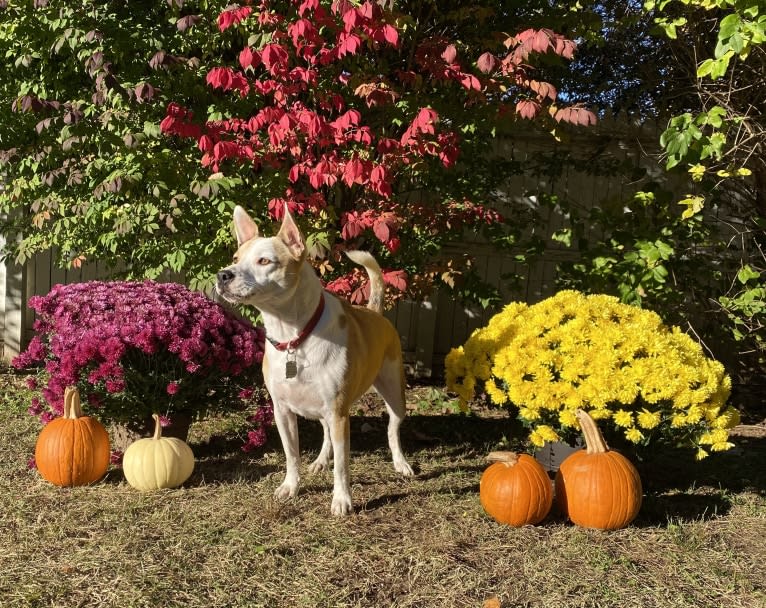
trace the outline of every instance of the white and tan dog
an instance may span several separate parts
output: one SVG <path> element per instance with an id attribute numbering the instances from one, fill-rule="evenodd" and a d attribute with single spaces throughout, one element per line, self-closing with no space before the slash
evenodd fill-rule
<path id="1" fill-rule="evenodd" d="M 229 302 L 253 305 L 261 311 L 268 339 L 262 366 L 265 384 L 273 400 L 275 419 L 286 456 L 286 477 L 275 493 L 276 498 L 284 499 L 295 496 L 298 490 L 300 456 L 296 414 L 321 421 L 325 433 L 320 453 L 309 469 L 313 473 L 326 469 L 334 455 L 334 486 L 331 510 L 334 515 L 347 515 L 353 511 L 349 480 L 350 406 L 372 386 L 384 399 L 389 413 L 388 438 L 395 470 L 409 477 L 414 474 L 400 447 L 399 428 L 405 414 L 405 384 L 399 335 L 392 325 L 381 313 L 384 287 L 381 270 L 372 255 L 361 251 L 347 252 L 354 262 L 365 267 L 372 283 L 368 308 L 353 306 L 325 291 L 313 268 L 307 263 L 304 238 L 287 209 L 278 235 L 270 238 L 260 237 L 257 226 L 242 207 L 235 207 L 233 218 L 239 247 L 232 265 L 218 272 L 216 290 Z"/>

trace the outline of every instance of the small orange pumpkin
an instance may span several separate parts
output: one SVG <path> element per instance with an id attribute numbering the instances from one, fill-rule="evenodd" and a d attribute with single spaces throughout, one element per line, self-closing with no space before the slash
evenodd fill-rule
<path id="1" fill-rule="evenodd" d="M 580 410 L 576 413 L 584 436 L 586 448 L 573 453 L 562 462 L 555 478 L 556 502 L 563 515 L 579 526 L 608 530 L 623 528 L 631 523 L 639 512 L 642 501 L 642 486 L 639 473 L 630 461 L 618 452 L 610 451 L 596 423 L 586 412 Z"/>
<path id="2" fill-rule="evenodd" d="M 546 517 L 552 507 L 553 493 L 549 477 L 539 462 L 529 455 L 502 451 L 490 453 L 487 458 L 493 463 L 484 472 L 480 481 L 480 501 L 486 512 L 497 521 L 515 527 L 538 523 Z"/>
<path id="3" fill-rule="evenodd" d="M 84 485 L 97 481 L 106 473 L 110 460 L 110 446 L 108 433 L 102 424 L 94 418 L 82 414 L 79 393 L 75 387 L 67 387 L 65 391 L 63 416 L 53 420 L 44 427 L 38 437 L 35 452 L 36 465 L 43 478 L 58 486 L 73 486 Z"/>

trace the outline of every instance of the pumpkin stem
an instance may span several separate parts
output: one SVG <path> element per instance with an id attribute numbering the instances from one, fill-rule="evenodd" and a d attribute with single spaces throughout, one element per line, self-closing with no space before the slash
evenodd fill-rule
<path id="1" fill-rule="evenodd" d="M 155 422 L 155 426 L 153 438 L 155 440 L 161 439 L 162 435 L 162 429 L 159 415 L 155 413 L 156 414 L 152 414 L 152 418 L 153 418 Z"/>
<path id="2" fill-rule="evenodd" d="M 77 388 L 73 386 L 69 386 L 65 388 L 64 399 L 63 417 L 69 419 L 76 419 L 82 416 L 82 412 L 79 392 Z"/>
<path id="3" fill-rule="evenodd" d="M 587 454 L 605 453 L 610 450 L 602 434 L 593 418 L 586 412 L 580 409 L 576 411 L 576 416 L 580 424 L 585 441 L 586 447 Z"/>
<path id="4" fill-rule="evenodd" d="M 517 453 L 509 451 L 492 451 L 487 456 L 487 460 L 491 462 L 499 462 L 503 463 L 508 467 L 512 467 L 516 465 L 519 459 L 519 457 Z"/>

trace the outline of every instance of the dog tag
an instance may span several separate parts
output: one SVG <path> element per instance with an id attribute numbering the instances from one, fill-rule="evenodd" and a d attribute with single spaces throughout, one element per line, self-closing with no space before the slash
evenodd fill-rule
<path id="1" fill-rule="evenodd" d="M 295 357 L 295 352 L 288 351 L 286 363 L 285 374 L 286 379 L 291 379 L 297 377 L 297 365 Z"/>

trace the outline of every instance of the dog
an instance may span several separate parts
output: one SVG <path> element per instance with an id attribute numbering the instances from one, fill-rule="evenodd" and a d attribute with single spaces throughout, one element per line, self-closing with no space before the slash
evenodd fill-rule
<path id="1" fill-rule="evenodd" d="M 325 470 L 333 459 L 334 485 L 331 506 L 332 515 L 347 515 L 353 512 L 349 471 L 350 431 L 350 407 L 372 386 L 384 400 L 389 414 L 388 440 L 395 470 L 407 477 L 414 474 L 401 449 L 399 429 L 405 415 L 405 380 L 399 333 L 382 314 L 384 285 L 381 269 L 372 255 L 362 251 L 348 251 L 346 256 L 366 269 L 371 285 L 369 302 L 367 308 L 355 306 L 325 291 L 314 269 L 308 262 L 305 241 L 287 206 L 277 235 L 269 238 L 260 236 L 257 225 L 242 207 L 237 206 L 232 215 L 238 246 L 232 264 L 216 273 L 216 292 L 228 302 L 255 306 L 261 313 L 267 336 L 263 361 L 263 376 L 274 405 L 274 416 L 286 457 L 286 474 L 274 497 L 282 500 L 294 497 L 298 492 L 300 480 L 300 460 L 297 415 L 321 421 L 324 436 L 320 453 L 308 469 L 312 474 Z"/>

